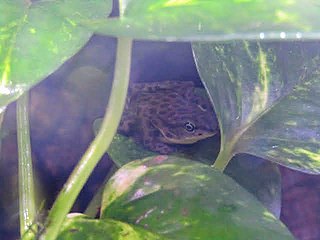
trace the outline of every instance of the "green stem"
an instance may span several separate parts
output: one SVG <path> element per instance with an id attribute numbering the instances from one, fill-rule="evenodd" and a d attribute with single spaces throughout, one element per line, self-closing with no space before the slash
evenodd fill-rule
<path id="1" fill-rule="evenodd" d="M 234 154 L 234 147 L 239 138 L 240 135 L 239 134 L 230 139 L 231 138 L 225 138 L 223 131 L 221 131 L 221 145 L 219 154 L 212 167 L 220 171 L 221 172 L 223 172 L 232 158 Z"/>
<path id="2" fill-rule="evenodd" d="M 118 169 L 118 167 L 114 164 L 109 171 L 104 181 L 104 182 L 99 188 L 90 202 L 87 207 L 84 213 L 86 215 L 94 218 L 97 214 L 100 207 L 104 189 L 106 184 L 111 177 Z"/>
<path id="3" fill-rule="evenodd" d="M 33 223 L 36 214 L 35 205 L 35 198 L 34 187 L 33 172 L 31 152 L 30 141 L 29 125 L 28 110 L 28 93 L 26 93 L 20 97 L 17 102 L 17 139 L 18 143 L 19 165 L 19 198 L 20 220 L 20 233 L 23 239 L 30 239 L 33 237 L 36 230 L 25 232 L 35 225 Z"/>
<path id="4" fill-rule="evenodd" d="M 4 109 L 0 114 L 0 153 L 1 151 L 2 145 L 2 141 L 5 136 L 4 130 L 2 125 L 5 111 Z"/>
<path id="5" fill-rule="evenodd" d="M 221 172 L 223 172 L 230 161 L 232 157 L 232 154 L 231 149 L 233 148 L 224 147 L 221 143 L 221 148 L 219 154 L 217 158 L 212 166 L 214 168 L 220 171 Z"/>
<path id="6" fill-rule="evenodd" d="M 235 147 L 237 143 L 242 135 L 248 128 L 248 126 L 246 127 L 242 127 L 244 128 L 240 131 L 234 134 L 232 138 L 226 138 L 224 135 L 223 131 L 221 131 L 221 145 L 219 154 L 212 167 L 220 171 L 221 172 L 223 172 L 235 154 Z"/>
<path id="7" fill-rule="evenodd" d="M 116 61 L 114 77 L 112 89 L 105 115 L 101 128 L 98 134 L 91 144 L 74 170 L 58 196 L 50 211 L 46 222 L 47 226 L 46 230 L 40 239 L 51 240 L 56 239 L 60 228 L 65 218 L 82 188 L 93 170 L 102 156 L 108 148 L 116 132 L 124 108 L 128 85 L 129 83 L 129 78 L 131 59 L 131 52 L 132 40 L 127 38 L 119 38 L 118 41 Z"/>

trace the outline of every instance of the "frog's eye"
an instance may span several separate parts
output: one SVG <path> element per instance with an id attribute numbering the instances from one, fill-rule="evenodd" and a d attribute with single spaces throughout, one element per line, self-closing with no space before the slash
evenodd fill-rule
<path id="1" fill-rule="evenodd" d="M 189 132 L 194 132 L 195 130 L 195 124 L 189 121 L 184 124 L 184 128 Z"/>

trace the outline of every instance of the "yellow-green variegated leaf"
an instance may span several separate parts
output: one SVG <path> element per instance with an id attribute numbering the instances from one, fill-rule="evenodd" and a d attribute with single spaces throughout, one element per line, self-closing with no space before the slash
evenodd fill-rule
<path id="1" fill-rule="evenodd" d="M 245 189 L 252 194 L 271 212 L 278 218 L 280 218 L 281 210 L 281 175 L 279 169 L 277 165 L 269 161 L 263 160 L 254 156 L 245 154 L 239 154 L 233 159 L 225 170 L 224 173 L 232 178 Z"/>
<path id="2" fill-rule="evenodd" d="M 57 240 L 86 240 L 90 239 L 99 240 L 165 240 L 165 238 L 160 237 L 158 234 L 152 233 L 140 227 L 136 226 L 123 222 L 110 219 L 106 220 L 91 219 L 81 214 L 69 214 L 63 225 Z"/>
<path id="3" fill-rule="evenodd" d="M 280 218 L 281 202 L 281 177 L 278 165 L 272 162 L 246 154 L 239 154 L 232 160 L 225 170 L 224 173 L 233 179 L 245 189 L 252 194 L 271 212 L 278 218 Z M 212 164 L 212 160 L 218 156 L 220 140 L 218 141 L 219 136 L 214 136 L 216 137 L 205 139 L 200 142 L 195 144 L 196 151 L 184 157 L 210 165 Z"/>
<path id="4" fill-rule="evenodd" d="M 9 103 L 17 98 L 25 91 L 51 73 L 60 65 L 78 51 L 88 40 L 91 36 L 93 32 L 81 26 L 78 22 L 81 20 L 89 20 L 106 17 L 110 11 L 112 2 L 111 0 L 98 0 L 94 1 L 82 0 L 70 0 L 66 1 L 58 0 L 47 1 L 7 0 L 0 0 L 0 7 L 1 10 L 0 19 L 0 109 L 2 109 Z"/>
<path id="5" fill-rule="evenodd" d="M 311 42 L 268 43 L 239 41 L 226 44 L 212 44 L 194 43 L 193 48 L 198 70 L 213 102 L 221 128 L 221 149 L 219 157 L 227 158 L 238 153 L 249 153 L 275 162 L 291 168 L 310 173 L 320 173 L 320 74 L 319 70 L 320 62 L 320 44 Z"/>
<path id="6" fill-rule="evenodd" d="M 148 39 L 183 40 L 208 40 L 221 41 L 233 39 L 279 39 L 320 38 L 320 26 L 319 5 L 317 1 L 311 0 L 290 1 L 285 0 L 205 0 L 123 0 L 120 3 L 120 11 L 123 17 L 104 20 L 87 22 L 88 26 L 93 27 L 104 34 L 120 36 L 130 36 L 135 38 Z"/>
<path id="7" fill-rule="evenodd" d="M 143 146 L 136 143 L 133 139 L 126 136 L 124 136 L 120 134 L 115 134 L 115 135 L 107 151 L 112 160 L 115 164 L 119 168 L 133 160 L 138 159 L 144 158 L 148 156 L 156 155 L 156 153 L 147 150 L 143 148 Z M 103 119 L 99 118 L 95 120 L 93 124 L 93 129 L 96 136 L 99 130 Z"/>
<path id="8" fill-rule="evenodd" d="M 106 185 L 103 196 L 101 210 L 101 220 L 112 219 L 140 227 L 167 239 L 175 239 L 192 240 L 196 239 L 225 240 L 271 239 L 276 240 L 294 239 L 285 226 L 254 197 L 229 177 L 216 170 L 208 165 L 173 156 L 165 156 L 161 155 L 131 162 L 119 169 Z"/>

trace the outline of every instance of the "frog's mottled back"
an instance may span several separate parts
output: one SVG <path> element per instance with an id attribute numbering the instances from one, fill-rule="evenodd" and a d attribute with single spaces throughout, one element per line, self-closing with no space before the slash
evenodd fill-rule
<path id="1" fill-rule="evenodd" d="M 151 150 L 164 154 L 170 153 L 175 150 L 173 144 L 191 144 L 203 139 L 213 136 L 217 132 L 218 128 L 214 112 L 208 99 L 202 96 L 195 94 L 193 82 L 164 81 L 166 82 L 142 83 L 133 85 L 130 89 L 130 94 L 125 111 L 119 129 L 120 132 L 133 135 L 138 141 L 142 143 Z"/>

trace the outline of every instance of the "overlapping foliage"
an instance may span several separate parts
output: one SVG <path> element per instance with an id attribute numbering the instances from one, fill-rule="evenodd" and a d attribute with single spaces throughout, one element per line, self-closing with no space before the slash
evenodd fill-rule
<path id="1" fill-rule="evenodd" d="M 243 1 L 229 0 L 225 1 L 187 0 L 142 0 L 120 1 L 120 17 L 107 18 L 112 6 L 111 1 L 75 1 L 16 1 L 2 0 L 0 4 L 3 13 L 0 17 L 0 105 L 2 109 L 39 81 L 52 72 L 81 48 L 95 31 L 119 37 L 123 36 L 144 39 L 219 41 L 214 43 L 193 43 L 196 64 L 216 110 L 221 130 L 221 150 L 214 167 L 222 171 L 235 154 L 243 152 L 253 154 L 289 167 L 313 173 L 319 173 L 319 102 L 315 96 L 319 96 L 318 52 L 309 50 L 304 43 L 273 43 L 240 41 L 236 42 L 225 42 L 225 40 L 300 39 L 319 39 L 319 7 L 313 0 L 295 1 L 263 1 L 253 0 Z M 285 227 L 252 196 L 227 176 L 206 165 L 183 159 L 160 156 L 130 163 L 119 170 L 106 186 L 102 203 L 101 219 L 96 220 L 79 217 L 68 219 L 62 228 L 59 239 L 77 239 L 92 236 L 88 229 L 97 229 L 97 238 L 104 238 L 104 232 L 109 232 L 110 239 L 120 239 L 128 236 L 132 239 L 194 239 L 198 236 L 207 239 L 252 239 L 257 237 L 277 239 L 294 239 Z"/>

